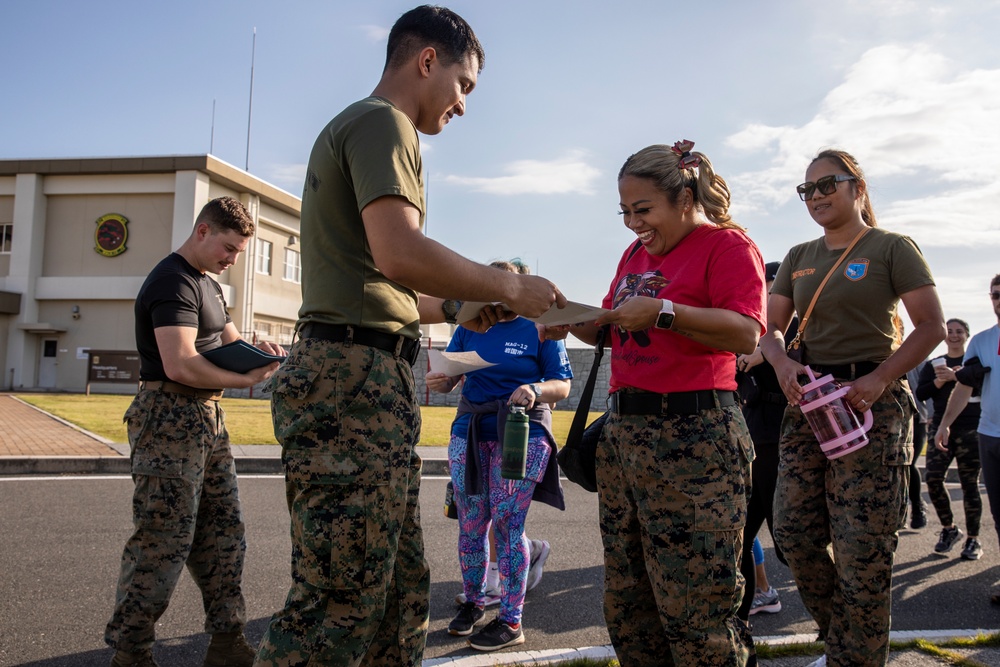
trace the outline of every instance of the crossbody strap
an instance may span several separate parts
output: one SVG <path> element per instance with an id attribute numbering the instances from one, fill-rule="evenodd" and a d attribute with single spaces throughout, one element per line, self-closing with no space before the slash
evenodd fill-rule
<path id="1" fill-rule="evenodd" d="M 604 351 L 604 340 L 609 331 L 609 326 L 604 326 L 599 329 L 597 333 L 594 362 L 592 366 L 585 385 L 569 432 L 566 440 L 567 444 L 572 443 L 579 443 L 586 428 L 589 412 L 597 377 Z M 629 252 L 626 262 L 634 256 L 641 247 L 641 242 L 637 240 Z"/>
<path id="2" fill-rule="evenodd" d="M 871 228 L 866 225 L 854 238 L 828 272 L 815 292 L 805 313 L 800 320 L 795 337 L 789 345 L 789 349 L 797 349 L 801 342 L 803 333 L 807 325 L 810 316 L 821 292 L 829 280 L 851 251 L 861 239 Z"/>

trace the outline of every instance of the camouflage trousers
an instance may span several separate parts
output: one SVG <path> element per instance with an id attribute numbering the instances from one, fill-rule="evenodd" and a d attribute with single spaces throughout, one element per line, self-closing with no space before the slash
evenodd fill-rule
<path id="1" fill-rule="evenodd" d="M 744 580 L 739 569 L 753 455 L 752 443 L 739 407 L 708 409 L 694 415 L 668 416 L 624 416 L 610 413 L 597 452 L 597 473 L 605 567 L 604 617 L 619 661 L 622 665 L 729 667 L 746 665 L 754 647 L 746 624 L 735 616 L 743 596 Z"/>
<path id="2" fill-rule="evenodd" d="M 106 627 L 105 640 L 112 647 L 131 652 L 152 647 L 156 620 L 163 614 L 185 565 L 201 592 L 206 613 L 205 630 L 210 633 L 240 631 L 246 623 L 246 609 L 241 584 L 246 546 L 234 464 L 223 412 L 217 402 L 151 390 L 140 390 L 125 414 L 131 448 L 131 469 L 135 487 L 133 498 L 133 521 L 135 529 L 124 548 L 113 616 Z"/>
<path id="3" fill-rule="evenodd" d="M 425 558 L 419 511 L 420 460 L 414 450 L 421 424 L 412 372 L 406 361 L 370 347 L 305 338 L 293 345 L 288 359 L 272 378 L 272 412 L 275 434 L 282 446 L 287 501 L 291 519 L 292 583 L 284 608 L 272 617 L 254 665 L 297 666 L 395 665 L 420 667 L 428 629 L 430 574 Z"/>
<path id="4" fill-rule="evenodd" d="M 962 491 L 966 527 L 968 536 L 979 536 L 983 506 L 979 485 L 980 472 L 979 437 L 975 429 L 957 431 L 953 429 L 950 434 L 947 452 L 941 452 L 932 442 L 927 445 L 925 481 L 929 495 L 942 525 L 949 526 L 954 522 L 950 496 L 945 487 L 945 479 L 948 467 L 955 459 Z"/>
<path id="5" fill-rule="evenodd" d="M 779 474 L 775 502 L 775 539 L 785 555 L 805 605 L 818 624 L 829 667 L 859 667 L 885 665 L 888 658 L 891 597 L 891 575 L 899 528 L 903 526 L 908 499 L 909 466 L 913 458 L 912 431 L 913 403 L 909 391 L 901 381 L 894 381 L 871 407 L 873 422 L 867 446 L 832 461 L 826 458 L 799 407 L 786 407 L 780 444 Z"/>

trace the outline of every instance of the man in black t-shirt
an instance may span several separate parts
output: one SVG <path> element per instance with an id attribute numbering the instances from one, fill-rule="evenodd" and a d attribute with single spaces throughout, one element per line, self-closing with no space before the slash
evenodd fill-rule
<path id="1" fill-rule="evenodd" d="M 206 629 L 213 635 L 203 666 L 250 667 L 256 654 L 243 637 L 246 615 L 241 583 L 246 545 L 234 465 L 223 413 L 218 404 L 223 388 L 246 388 L 268 379 L 278 368 L 277 362 L 240 374 L 215 366 L 201 354 L 241 338 L 228 313 L 220 286 L 208 273 L 219 274 L 234 263 L 254 235 L 254 222 L 240 202 L 229 196 L 211 200 L 198 215 L 191 235 L 179 249 L 156 265 L 145 281 L 135 301 L 136 340 L 141 360 L 140 389 L 126 413 L 134 484 L 133 519 L 135 530 L 124 548 L 114 613 L 106 628 L 105 641 L 116 650 L 111 667 L 156 667 L 152 654 L 156 621 L 164 611 L 185 564 L 201 591 L 206 612 Z M 284 355 L 279 346 L 264 342 L 259 347 L 270 354 Z"/>

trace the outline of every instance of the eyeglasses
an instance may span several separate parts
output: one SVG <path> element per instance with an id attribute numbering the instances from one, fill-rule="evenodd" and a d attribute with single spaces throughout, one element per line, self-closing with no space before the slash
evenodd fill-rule
<path id="1" fill-rule="evenodd" d="M 833 194 L 837 188 L 837 183 L 847 181 L 853 181 L 857 179 L 852 175 L 837 174 L 823 177 L 814 182 L 806 182 L 796 186 L 796 191 L 799 195 L 802 201 L 809 201 L 817 188 L 821 194 L 828 195 Z"/>
<path id="2" fill-rule="evenodd" d="M 1000 300 L 1000 292 L 996 291 L 993 291 L 990 293 L 991 299 L 995 301 Z"/>

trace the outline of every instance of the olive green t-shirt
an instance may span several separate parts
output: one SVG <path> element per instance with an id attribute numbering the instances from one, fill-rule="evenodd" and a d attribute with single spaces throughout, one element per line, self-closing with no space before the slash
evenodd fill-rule
<path id="1" fill-rule="evenodd" d="M 420 224 L 423 228 L 425 207 L 423 175 L 418 133 L 412 121 L 384 98 L 370 97 L 350 105 L 332 120 L 319 135 L 310 154 L 303 194 L 301 214 L 302 276 L 302 303 L 299 313 L 300 324 L 310 321 L 356 325 L 413 338 L 420 338 L 416 292 L 390 280 L 375 266 L 360 212 L 374 200 L 386 196 L 400 196 L 420 210 Z"/>
<path id="2" fill-rule="evenodd" d="M 866 361 L 883 362 L 898 346 L 893 318 L 897 311 L 900 295 L 934 283 L 929 267 L 916 245 L 910 238 L 874 227 L 858 243 L 823 288 L 811 314 L 803 337 L 807 362 L 831 365 Z M 822 238 L 793 247 L 780 265 L 771 292 L 793 299 L 796 313 L 804 314 L 817 288 L 844 250 L 829 250 Z"/>

